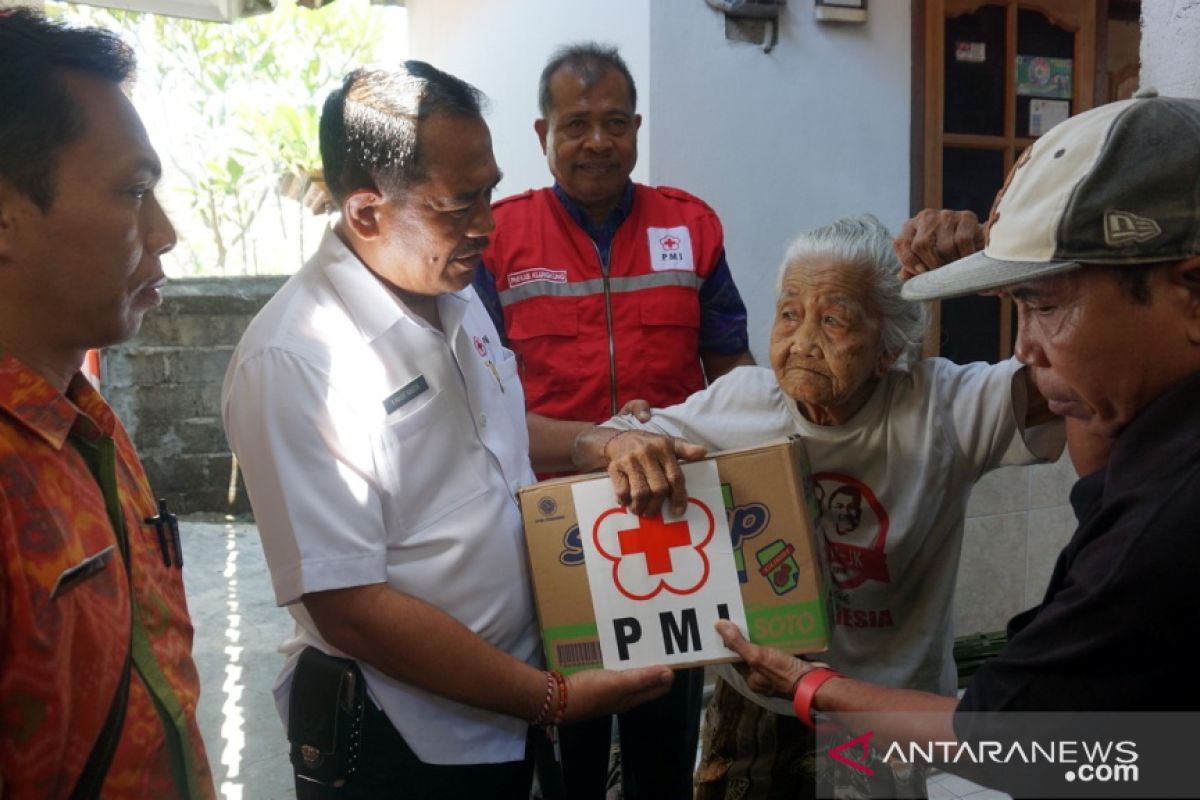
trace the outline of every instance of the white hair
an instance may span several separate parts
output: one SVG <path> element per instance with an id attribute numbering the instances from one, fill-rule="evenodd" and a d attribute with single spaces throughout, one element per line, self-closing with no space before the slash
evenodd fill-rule
<path id="1" fill-rule="evenodd" d="M 777 294 L 781 291 L 784 278 L 792 269 L 804 269 L 809 262 L 830 261 L 863 269 L 867 272 L 873 292 L 873 306 L 880 315 L 882 347 L 886 354 L 896 356 L 895 366 L 904 370 L 920 357 L 921 345 L 928 325 L 928 314 L 922 304 L 905 300 L 901 297 L 900 263 L 895 253 L 892 235 L 874 215 L 865 214 L 859 217 L 841 218 L 826 226 L 802 233 L 789 244 L 778 277 Z"/>

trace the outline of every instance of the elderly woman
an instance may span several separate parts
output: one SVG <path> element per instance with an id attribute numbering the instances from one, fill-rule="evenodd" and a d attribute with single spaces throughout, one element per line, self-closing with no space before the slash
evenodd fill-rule
<path id="1" fill-rule="evenodd" d="M 824 659 L 844 674 L 882 684 L 952 694 L 956 687 L 951 610 L 968 498 L 973 484 L 992 468 L 1059 457 L 1063 436 L 1019 363 L 957 365 L 939 358 L 917 360 L 926 322 L 923 307 L 900 299 L 900 269 L 889 233 L 875 218 L 865 215 L 802 234 L 789 247 L 782 267 L 770 348 L 771 369 L 742 366 L 677 406 L 654 411 L 647 423 L 627 415 L 581 434 L 575 445 L 580 467 L 609 469 L 619 499 L 637 513 L 653 512 L 665 499 L 678 509 L 686 495 L 676 457 L 695 458 L 703 452 L 744 447 L 799 434 L 806 441 L 822 511 L 819 528 L 825 540 L 834 586 L 832 643 Z M 723 666 L 708 717 L 696 798 L 796 798 L 814 788 L 795 765 L 813 765 L 814 739 L 785 701 L 764 699 L 750 691 L 735 670 Z M 923 774 L 897 774 L 877 764 L 874 779 L 848 769 L 835 780 L 870 781 L 872 786 L 824 786 L 837 794 L 867 792 L 880 796 L 919 796 L 925 791 Z"/>

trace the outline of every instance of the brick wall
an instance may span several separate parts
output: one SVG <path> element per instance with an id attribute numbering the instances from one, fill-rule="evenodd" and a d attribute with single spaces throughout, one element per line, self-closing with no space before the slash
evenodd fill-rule
<path id="1" fill-rule="evenodd" d="M 227 501 L 233 463 L 220 420 L 220 388 L 232 352 L 249 320 L 286 280 L 284 276 L 269 277 L 180 279 L 166 285 L 163 305 L 147 314 L 138 336 L 123 345 L 102 351 L 102 390 L 127 427 L 137 447 L 156 495 L 166 498 L 176 513 L 209 512 L 243 513 L 250 511 L 244 489 L 238 481 L 234 505 Z"/>

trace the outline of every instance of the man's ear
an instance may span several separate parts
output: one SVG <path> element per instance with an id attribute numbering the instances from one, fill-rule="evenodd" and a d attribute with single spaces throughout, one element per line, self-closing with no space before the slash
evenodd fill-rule
<path id="1" fill-rule="evenodd" d="M 1192 256 L 1171 266 L 1168 274 L 1170 282 L 1175 292 L 1185 304 L 1186 327 L 1189 343 L 1200 347 L 1200 256 Z"/>
<path id="2" fill-rule="evenodd" d="M 370 241 L 380 237 L 380 216 L 385 200 L 377 191 L 369 189 L 360 189 L 351 193 L 342 203 L 342 216 L 345 224 L 356 237 L 365 241 Z"/>
<path id="3" fill-rule="evenodd" d="M 640 114 L 633 114 L 633 125 L 635 132 L 639 130 L 641 126 L 642 122 L 642 118 Z"/>
<path id="4" fill-rule="evenodd" d="M 547 145 L 548 123 L 546 119 L 540 118 L 534 121 L 534 128 L 538 138 L 543 154 L 547 154 Z"/>

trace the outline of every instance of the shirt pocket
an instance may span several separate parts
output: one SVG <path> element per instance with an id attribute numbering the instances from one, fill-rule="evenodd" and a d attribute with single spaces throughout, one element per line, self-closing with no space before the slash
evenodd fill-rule
<path id="1" fill-rule="evenodd" d="M 580 385 L 580 365 L 587 361 L 589 354 L 585 352 L 579 338 L 580 306 L 577 298 L 544 297 L 525 300 L 510 311 L 507 320 L 507 334 L 510 346 L 517 356 L 516 362 L 528 405 L 532 409 L 540 408 L 547 401 L 574 396 Z"/>
<path id="2" fill-rule="evenodd" d="M 642 324 L 648 326 L 669 326 L 698 331 L 700 324 L 700 311 L 698 297 L 695 291 L 681 287 L 664 287 L 641 292 L 638 297 L 640 317 Z"/>
<path id="3" fill-rule="evenodd" d="M 634 365 L 636 395 L 658 398 L 661 403 L 664 398 L 675 398 L 672 402 L 681 402 L 689 392 L 687 387 L 694 388 L 702 384 L 702 373 L 699 364 L 699 335 L 701 319 L 698 297 L 695 291 L 681 287 L 664 287 L 640 292 L 638 298 L 641 339 L 638 351 L 639 357 Z"/>
<path id="4" fill-rule="evenodd" d="M 526 405 L 523 387 L 518 374 L 518 360 L 513 352 L 501 347 L 498 351 L 498 359 L 495 364 L 498 378 L 504 391 L 501 399 L 507 433 L 505 437 L 506 445 L 501 450 L 504 456 L 500 458 L 506 478 L 510 483 L 524 478 L 528 460 L 529 441 L 526 420 Z"/>
<path id="5" fill-rule="evenodd" d="M 397 518 L 406 532 L 415 532 L 429 527 L 445 516 L 486 491 L 486 484 L 476 462 L 482 454 L 481 448 L 471 446 L 474 432 L 469 419 L 464 426 L 439 390 L 432 393 L 426 402 L 409 412 L 402 408 L 393 415 L 399 418 L 386 421 L 380 432 L 380 447 L 388 480 L 384 488 L 390 499 L 388 512 Z"/>

